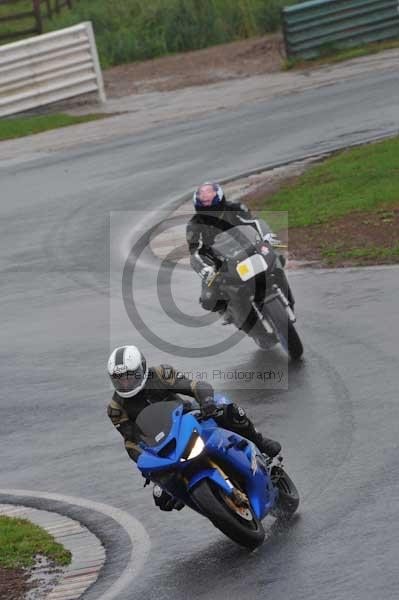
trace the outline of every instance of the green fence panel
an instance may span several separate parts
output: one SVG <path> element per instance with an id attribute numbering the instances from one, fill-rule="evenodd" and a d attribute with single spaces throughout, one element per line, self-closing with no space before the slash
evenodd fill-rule
<path id="1" fill-rule="evenodd" d="M 374 7 L 386 3 L 386 0 L 347 0 L 345 3 L 344 0 L 319 0 L 316 2 L 307 2 L 290 6 L 283 9 L 286 20 L 290 23 L 294 22 L 299 23 L 326 16 L 337 14 L 345 14 L 346 11 L 354 9 L 361 10 L 370 7 Z M 392 0 L 388 0 L 388 4 L 392 5 Z"/>
<path id="2" fill-rule="evenodd" d="M 397 8 L 392 6 L 392 0 L 376 1 L 371 2 L 364 6 L 346 6 L 345 11 L 334 11 L 309 18 L 296 19 L 292 21 L 287 18 L 287 22 L 289 26 L 290 32 L 301 31 L 305 31 L 304 24 L 308 27 L 328 25 L 332 26 L 335 24 L 343 23 L 348 27 L 348 20 L 352 17 L 358 18 L 365 17 L 377 14 L 385 14 L 386 11 L 393 13 L 397 12 Z"/>
<path id="3" fill-rule="evenodd" d="M 292 58 L 302 58 L 306 59 L 315 58 L 321 55 L 325 49 L 338 49 L 355 47 L 366 43 L 399 38 L 399 0 L 316 0 L 287 7 L 283 9 L 283 25 L 287 57 Z"/>
<path id="4" fill-rule="evenodd" d="M 322 26 L 315 28 L 312 32 L 300 31 L 296 31 L 291 34 L 290 42 L 294 44 L 300 44 L 301 42 L 323 40 L 327 38 L 332 39 L 344 39 L 356 32 L 366 28 L 378 27 L 382 24 L 386 24 L 388 27 L 392 27 L 393 22 L 397 15 L 396 11 L 388 11 L 383 15 L 379 14 L 372 14 L 358 18 L 349 29 L 347 22 L 336 23 L 328 26 Z M 399 27 L 394 25 L 397 29 L 398 36 L 399 38 Z"/>

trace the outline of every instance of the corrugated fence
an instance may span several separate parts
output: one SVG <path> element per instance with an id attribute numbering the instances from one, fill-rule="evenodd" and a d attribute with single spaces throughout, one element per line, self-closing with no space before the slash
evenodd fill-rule
<path id="1" fill-rule="evenodd" d="M 100 102 L 106 100 L 93 30 L 90 21 L 75 26 L 26 40 L 0 46 L 0 117 L 20 112 L 89 92 L 97 92 Z"/>
<path id="2" fill-rule="evenodd" d="M 302 58 L 307 59 L 314 58 L 333 50 L 358 46 L 366 43 L 395 38 L 399 38 L 399 0 L 316 0 L 287 7 L 283 9 L 283 24 L 287 56 L 291 58 Z"/>

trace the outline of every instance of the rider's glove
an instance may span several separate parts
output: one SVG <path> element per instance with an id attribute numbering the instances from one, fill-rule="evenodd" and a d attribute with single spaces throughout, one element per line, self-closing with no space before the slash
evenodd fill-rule
<path id="1" fill-rule="evenodd" d="M 206 266 L 200 271 L 200 275 L 204 282 L 207 283 L 212 276 L 214 275 L 215 271 L 213 267 L 211 266 Z"/>
<path id="2" fill-rule="evenodd" d="M 268 233 L 264 236 L 263 240 L 268 242 L 271 246 L 279 246 L 283 243 L 282 242 L 274 233 Z"/>
<path id="3" fill-rule="evenodd" d="M 217 412 L 217 406 L 214 401 L 212 397 L 207 398 L 201 402 L 201 414 L 204 418 L 208 418 L 215 415 Z"/>

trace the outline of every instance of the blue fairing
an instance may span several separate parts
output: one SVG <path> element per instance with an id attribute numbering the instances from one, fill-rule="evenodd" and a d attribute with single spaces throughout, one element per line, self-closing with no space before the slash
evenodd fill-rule
<path id="1" fill-rule="evenodd" d="M 213 430 L 208 430 L 209 437 L 207 437 L 206 448 L 208 452 L 217 464 L 219 458 L 223 465 L 229 465 L 233 471 L 237 473 L 244 478 L 246 483 L 245 490 L 255 513 L 258 518 L 263 518 L 272 507 L 276 499 L 276 493 L 271 483 L 262 455 L 254 444 L 246 440 L 248 445 L 242 450 L 236 447 L 244 438 L 227 430 L 220 428 L 213 428 Z M 230 447 L 229 446 L 234 442 L 234 446 Z M 225 470 L 229 471 L 225 466 Z"/>
<path id="2" fill-rule="evenodd" d="M 150 447 L 141 444 L 144 450 L 138 461 L 138 467 L 144 476 L 153 479 L 159 479 L 163 472 L 182 474 L 183 477 L 168 477 L 167 490 L 197 511 L 196 505 L 192 505 L 190 491 L 200 480 L 210 479 L 227 494 L 231 494 L 233 489 L 228 477 L 235 477 L 245 482 L 245 490 L 256 516 L 261 519 L 268 513 L 276 500 L 277 493 L 271 483 L 263 457 L 254 444 L 238 435 L 219 427 L 213 419 L 199 422 L 194 414 L 183 414 L 183 406 L 181 405 L 171 413 L 171 427 L 169 433 L 158 446 Z M 187 449 L 198 434 L 202 439 L 205 447 L 197 458 L 186 460 L 188 453 Z M 230 402 L 226 399 L 217 398 L 219 405 Z M 160 451 L 164 456 L 159 456 Z"/>
<path id="3" fill-rule="evenodd" d="M 187 487 L 190 490 L 203 479 L 210 479 L 229 495 L 231 494 L 233 487 L 229 482 L 225 480 L 221 473 L 215 468 L 201 470 L 192 477 Z"/>
<path id="4" fill-rule="evenodd" d="M 145 452 L 139 457 L 138 464 L 139 469 L 144 473 L 144 471 L 158 471 L 163 470 L 172 466 L 180 466 L 180 460 L 190 440 L 192 434 L 194 430 L 199 431 L 199 424 L 193 415 L 189 414 L 183 415 L 183 406 L 181 406 L 173 412 L 173 425 L 167 437 L 162 440 L 162 443 L 154 447 L 145 447 Z M 176 448 L 168 457 L 164 458 L 158 456 L 159 451 L 170 443 L 172 440 L 176 440 Z"/>

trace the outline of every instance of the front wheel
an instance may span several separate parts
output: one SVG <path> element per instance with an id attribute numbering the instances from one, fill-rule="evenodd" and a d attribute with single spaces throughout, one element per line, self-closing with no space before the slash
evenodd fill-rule
<path id="1" fill-rule="evenodd" d="M 277 518 L 288 519 L 295 513 L 299 505 L 299 494 L 297 488 L 292 480 L 284 470 L 282 467 L 274 467 L 271 472 L 271 478 L 273 485 L 279 490 L 279 495 L 276 503 L 272 510 L 270 511 L 271 515 Z"/>
<path id="2" fill-rule="evenodd" d="M 286 310 L 278 297 L 264 307 L 267 314 L 266 318 L 269 317 L 272 322 L 276 335 L 283 348 L 289 355 L 292 360 L 299 360 L 303 353 L 303 345 L 297 332 L 294 325 L 289 318 Z"/>
<path id="3" fill-rule="evenodd" d="M 226 494 L 214 483 L 206 479 L 204 479 L 197 484 L 191 493 L 202 514 L 208 518 L 213 524 L 216 527 L 231 539 L 242 546 L 252 550 L 261 545 L 264 541 L 265 533 L 262 524 L 254 514 L 251 508 L 241 509 L 235 506 L 231 498 Z"/>

